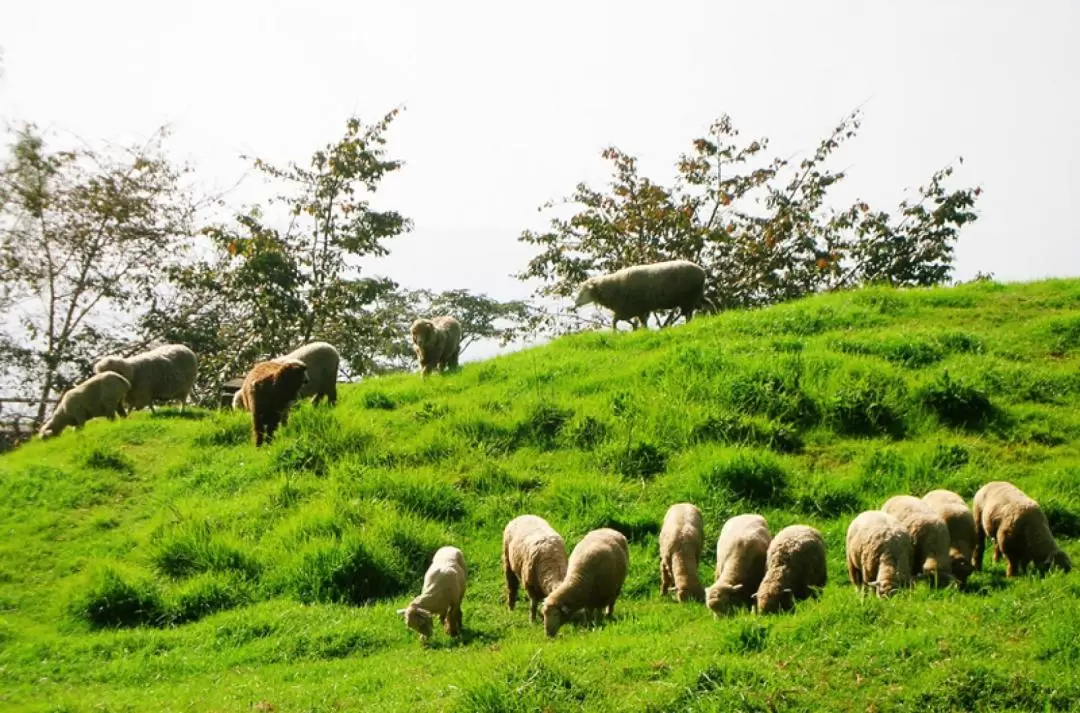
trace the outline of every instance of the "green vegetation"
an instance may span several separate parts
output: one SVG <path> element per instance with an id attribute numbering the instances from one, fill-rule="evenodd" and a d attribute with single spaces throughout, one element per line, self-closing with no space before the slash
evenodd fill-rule
<path id="1" fill-rule="evenodd" d="M 424 380 L 414 374 L 375 378 L 343 389 L 336 409 L 299 407 L 271 447 L 254 450 L 244 413 L 159 410 L 23 446 L 0 461 L 0 709 L 39 711 L 202 710 L 617 711 L 916 711 L 1072 710 L 1080 698 L 1080 575 L 1005 579 L 1003 565 L 988 564 L 965 592 L 918 589 L 888 602 L 859 598 L 846 582 L 842 539 L 851 516 L 894 495 L 947 487 L 969 498 L 986 480 L 1010 479 L 1042 502 L 1066 550 L 1080 559 L 1080 279 L 1009 286 L 983 281 L 950 289 L 872 289 L 822 296 L 753 312 L 732 312 L 661 331 L 584 333 Z M 780 617 L 743 614 L 716 622 L 705 608 L 660 599 L 656 536 L 667 506 L 686 499 L 705 512 L 708 544 L 700 572 L 710 582 L 715 538 L 724 519 L 750 509 L 766 515 L 772 529 L 803 522 L 821 528 L 829 547 L 830 583 L 821 598 Z M 569 625 L 551 642 L 521 607 L 506 611 L 499 560 L 503 525 L 525 511 L 545 516 L 572 546 L 591 528 L 611 525 L 631 541 L 631 571 L 614 619 L 595 630 Z M 461 642 L 438 631 L 426 649 L 393 613 L 417 593 L 429 557 L 443 543 L 462 547 L 470 570 Z"/>

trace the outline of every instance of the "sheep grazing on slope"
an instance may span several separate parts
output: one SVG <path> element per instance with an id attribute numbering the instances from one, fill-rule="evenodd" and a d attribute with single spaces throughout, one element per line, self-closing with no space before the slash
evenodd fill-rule
<path id="1" fill-rule="evenodd" d="M 681 502 L 670 507 L 665 516 L 659 537 L 661 580 L 661 594 L 666 595 L 671 588 L 675 589 L 677 602 L 702 601 L 704 597 L 704 589 L 699 579 L 698 566 L 702 554 L 704 538 L 702 513 L 695 505 Z"/>
<path id="2" fill-rule="evenodd" d="M 436 369 L 441 370 L 457 368 L 462 334 L 462 328 L 458 320 L 450 316 L 441 316 L 430 319 L 417 319 L 411 326 L 411 334 L 415 352 L 422 374 L 426 376 Z"/>
<path id="3" fill-rule="evenodd" d="M 976 526 L 974 516 L 961 496 L 948 490 L 934 490 L 923 496 L 923 500 L 944 520 L 949 530 L 950 542 L 950 560 L 953 575 L 961 585 L 965 584 L 972 571 L 972 554 L 976 539 Z"/>
<path id="4" fill-rule="evenodd" d="M 912 571 L 917 578 L 921 576 L 928 578 L 933 586 L 942 587 L 949 585 L 954 581 L 950 556 L 950 537 L 947 524 L 930 506 L 921 499 L 908 495 L 900 495 L 888 499 L 883 505 L 881 509 L 901 522 L 910 534 L 913 546 Z"/>
<path id="5" fill-rule="evenodd" d="M 277 428 L 287 422 L 289 409 L 297 397 L 306 380 L 306 366 L 298 361 L 279 362 L 275 361 L 264 361 L 256 364 L 246 376 L 242 386 L 243 401 L 248 407 L 252 416 L 252 430 L 254 442 L 257 447 L 272 440 Z"/>
<path id="6" fill-rule="evenodd" d="M 986 536 L 994 540 L 994 562 L 998 562 L 1003 554 L 1007 562 L 1007 577 L 1014 577 L 1023 573 L 1031 564 L 1042 574 L 1054 566 L 1066 572 L 1071 571 L 1071 559 L 1057 544 L 1050 530 L 1048 521 L 1039 504 L 1014 485 L 1003 481 L 994 481 L 983 486 L 976 494 L 973 501 L 973 514 L 976 524 L 976 541 L 973 556 L 974 569 L 981 570 Z"/>
<path id="7" fill-rule="evenodd" d="M 129 409 L 134 410 L 149 407 L 153 412 L 155 402 L 179 400 L 182 409 L 193 387 L 197 372 L 197 359 L 193 351 L 182 344 L 168 344 L 128 358 L 113 355 L 104 357 L 94 364 L 93 371 L 98 374 L 113 372 L 122 376 L 132 385 L 126 398 Z"/>
<path id="8" fill-rule="evenodd" d="M 411 601 L 406 608 L 397 610 L 397 614 L 403 617 L 407 626 L 420 634 L 422 642 L 428 640 L 433 632 L 433 617 L 438 616 L 444 625 L 446 633 L 455 637 L 460 635 L 462 628 L 462 614 L 461 605 L 467 585 L 467 570 L 463 554 L 459 548 L 444 545 L 434 554 L 431 564 L 425 574 L 421 593 Z"/>
<path id="9" fill-rule="evenodd" d="M 817 590 L 827 585 L 827 570 L 825 543 L 819 531 L 814 528 L 803 525 L 792 525 L 779 531 L 769 545 L 766 561 L 766 573 L 755 595 L 758 612 L 763 614 L 772 613 L 792 608 L 796 601 L 818 595 Z"/>
<path id="10" fill-rule="evenodd" d="M 658 310 L 679 308 L 688 322 L 703 299 L 706 271 L 695 263 L 683 259 L 664 262 L 628 267 L 606 275 L 596 276 L 585 280 L 580 287 L 575 303 L 575 308 L 594 302 L 614 312 L 613 328 L 617 328 L 619 321 L 628 321 L 635 330 L 638 326 L 632 319 L 637 318 L 641 326 L 646 326 L 651 313 Z"/>
<path id="11" fill-rule="evenodd" d="M 544 519 L 534 515 L 522 515 L 510 521 L 504 529 L 503 538 L 502 565 L 507 585 L 507 607 L 512 611 L 515 607 L 519 585 L 523 585 L 531 603 L 530 622 L 535 622 L 540 604 L 565 578 L 568 564 L 564 539 Z"/>
<path id="12" fill-rule="evenodd" d="M 64 393 L 50 418 L 39 430 L 39 436 L 42 440 L 58 435 L 68 426 L 77 428 L 83 426 L 85 422 L 95 417 L 104 416 L 110 420 L 114 420 L 117 413 L 125 417 L 123 402 L 130 390 L 130 384 L 127 379 L 113 372 L 106 372 L 89 378 Z"/>
<path id="13" fill-rule="evenodd" d="M 610 528 L 602 528 L 588 532 L 571 553 L 565 578 L 546 598 L 542 609 L 546 636 L 554 637 L 564 622 L 576 611 L 585 610 L 587 619 L 590 614 L 595 622 L 600 620 L 602 610 L 611 617 L 615 602 L 621 592 L 629 566 L 629 555 L 627 539 L 620 533 Z"/>
<path id="14" fill-rule="evenodd" d="M 717 542 L 716 579 L 713 585 L 706 590 L 706 604 L 716 617 L 727 614 L 736 607 L 751 607 L 753 596 L 757 591 L 765 575 L 767 554 L 771 538 L 765 518 L 756 514 L 743 514 L 731 518 L 723 525 Z"/>
<path id="15" fill-rule="evenodd" d="M 911 587 L 913 544 L 909 531 L 896 517 L 883 511 L 868 511 L 860 514 L 850 523 L 846 536 L 846 560 L 850 581 L 862 592 L 867 587 L 874 587 L 878 596 L 884 599 L 900 589 Z"/>
<path id="16" fill-rule="evenodd" d="M 338 351 L 329 342 L 317 341 L 305 345 L 288 354 L 273 360 L 280 362 L 295 360 L 304 364 L 307 369 L 307 381 L 299 393 L 298 398 L 304 398 L 311 396 L 311 403 L 315 404 L 325 397 L 331 406 L 336 404 L 337 395 L 336 388 L 340 358 Z"/>

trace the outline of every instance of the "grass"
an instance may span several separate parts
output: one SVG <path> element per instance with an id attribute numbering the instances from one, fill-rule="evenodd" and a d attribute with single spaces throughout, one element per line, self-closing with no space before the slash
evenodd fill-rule
<path id="1" fill-rule="evenodd" d="M 1080 697 L 1080 580 L 1076 574 L 1006 580 L 1001 564 L 974 575 L 969 592 L 917 590 L 886 602 L 859 598 L 845 580 L 843 538 L 849 519 L 892 495 L 948 487 L 969 498 L 987 480 L 1010 479 L 1042 502 L 1064 548 L 1080 559 L 1080 279 L 1015 285 L 973 284 L 951 289 L 858 291 L 704 319 L 661 332 L 586 333 L 426 379 L 412 373 L 342 387 L 336 409 L 301 404 L 271 447 L 254 449 L 243 413 L 159 410 L 23 446 L 0 460 L 0 709 L 36 711 L 283 711 L 390 710 L 427 711 L 1072 711 Z M 802 604 L 792 616 L 712 618 L 702 605 L 678 605 L 659 596 L 657 533 L 667 506 L 688 499 L 703 508 L 708 543 L 700 574 L 711 582 L 714 541 L 725 518 L 751 509 L 766 515 L 773 531 L 797 522 L 818 526 L 827 540 L 830 582 L 820 600 Z M 631 567 L 615 619 L 593 629 L 572 623 L 552 642 L 527 621 L 527 607 L 506 611 L 499 560 L 503 525 L 525 511 L 544 515 L 572 545 L 594 527 L 615 527 L 631 541 Z M 425 648 L 393 612 L 418 592 L 430 555 L 444 543 L 463 548 L 470 572 L 460 642 L 438 633 Z"/>

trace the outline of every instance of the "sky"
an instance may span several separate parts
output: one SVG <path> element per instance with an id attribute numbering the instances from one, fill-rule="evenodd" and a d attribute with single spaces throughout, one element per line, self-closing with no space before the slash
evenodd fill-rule
<path id="1" fill-rule="evenodd" d="M 679 155 L 724 112 L 746 136 L 768 136 L 775 155 L 806 154 L 854 107 L 864 107 L 861 135 L 841 150 L 836 165 L 849 173 L 837 204 L 858 197 L 887 210 L 939 168 L 964 156 L 950 186 L 981 185 L 978 222 L 964 229 L 957 249 L 956 280 L 987 271 L 1003 282 L 1080 275 L 1080 235 L 1072 211 L 1080 184 L 1080 1 L 1046 0 L 1027 4 L 990 0 L 951 0 L 774 2 L 549 0 L 531 3 L 490 2 L 201 0 L 165 4 L 111 0 L 0 0 L 0 122 L 25 121 L 92 140 L 137 142 L 165 123 L 171 125 L 170 152 L 194 166 L 207 191 L 229 188 L 247 173 L 244 152 L 275 161 L 306 161 L 312 152 L 339 137 L 350 114 L 373 122 L 397 105 L 405 108 L 388 133 L 390 154 L 407 164 L 385 182 L 375 202 L 413 218 L 415 231 L 388 243 L 392 254 L 364 265 L 411 288 L 469 288 L 502 299 L 526 298 L 533 288 L 512 278 L 534 253 L 516 239 L 522 230 L 546 227 L 540 204 L 569 194 L 580 180 L 603 186 L 609 173 L 599 151 L 611 144 L 638 156 L 643 173 L 667 183 Z M 229 200 L 256 199 L 266 193 L 258 179 L 249 176 Z M 475 345 L 465 359 L 489 357 L 495 346 Z"/>

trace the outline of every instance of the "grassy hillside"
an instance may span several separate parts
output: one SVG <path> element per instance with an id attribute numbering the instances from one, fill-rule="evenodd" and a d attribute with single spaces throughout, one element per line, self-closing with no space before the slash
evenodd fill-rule
<path id="1" fill-rule="evenodd" d="M 987 283 L 924 291 L 871 290 L 821 297 L 754 313 L 732 313 L 659 332 L 582 334 L 425 380 L 414 374 L 376 379 L 343 390 L 337 409 L 300 407 L 272 447 L 255 451 L 244 414 L 165 411 L 105 422 L 0 457 L 0 709 L 49 711 L 316 711 L 355 710 L 472 711 L 1070 710 L 1080 696 L 1080 572 L 1006 581 L 1002 562 L 973 577 L 969 592 L 917 590 L 886 602 L 859 598 L 845 579 L 842 538 L 850 518 L 896 494 L 948 487 L 969 498 L 986 480 L 1010 479 L 1042 502 L 1064 547 L 1080 561 L 1080 279 L 1007 286 Z M 686 499 L 703 508 L 709 542 L 701 578 L 711 583 L 715 539 L 725 518 L 750 510 L 765 514 L 773 532 L 793 522 L 815 525 L 827 538 L 831 580 L 822 598 L 779 617 L 740 615 L 716 622 L 703 606 L 660 599 L 656 534 L 667 506 Z M 614 620 L 595 630 L 570 624 L 551 642 L 527 618 L 527 605 L 506 611 L 499 562 L 501 530 L 509 518 L 528 512 L 543 515 L 574 545 L 591 527 L 615 526 L 631 540 L 631 571 Z M 470 569 L 462 642 L 452 642 L 439 630 L 426 649 L 393 613 L 417 592 L 430 554 L 443 543 L 462 547 Z"/>

